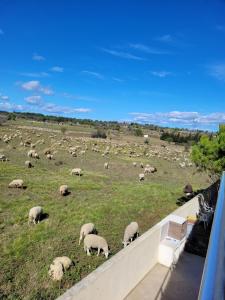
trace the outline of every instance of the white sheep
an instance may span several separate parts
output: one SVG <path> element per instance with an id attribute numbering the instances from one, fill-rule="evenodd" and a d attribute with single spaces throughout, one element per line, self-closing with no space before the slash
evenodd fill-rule
<path id="1" fill-rule="evenodd" d="M 134 162 L 132 163 L 135 168 L 137 165 L 137 164 L 138 163 Z"/>
<path id="2" fill-rule="evenodd" d="M 131 222 L 125 229 L 123 241 L 124 248 L 133 241 L 134 238 L 139 236 L 139 227 L 137 222 Z"/>
<path id="3" fill-rule="evenodd" d="M 47 159 L 52 160 L 53 159 L 53 155 L 51 154 L 47 154 L 46 157 Z"/>
<path id="4" fill-rule="evenodd" d="M 84 251 L 87 252 L 87 255 L 90 256 L 90 249 L 92 248 L 96 248 L 98 249 L 97 256 L 99 256 L 101 249 L 102 249 L 106 258 L 108 258 L 109 252 L 109 250 L 108 245 L 106 241 L 103 237 L 93 234 L 88 234 L 84 239 Z"/>
<path id="5" fill-rule="evenodd" d="M 81 176 L 82 175 L 82 171 L 81 168 L 75 168 L 71 170 L 71 175 L 76 175 Z"/>
<path id="6" fill-rule="evenodd" d="M 104 169 L 108 169 L 109 168 L 109 164 L 110 163 L 106 162 L 104 164 Z"/>
<path id="7" fill-rule="evenodd" d="M 33 166 L 31 162 L 29 161 L 25 161 L 25 166 L 28 168 L 32 168 Z"/>
<path id="8" fill-rule="evenodd" d="M 35 207 L 34 207 L 30 209 L 29 214 L 28 224 L 30 224 L 32 222 L 35 224 L 40 222 L 41 216 L 43 212 L 43 208 L 39 206 Z"/>
<path id="9" fill-rule="evenodd" d="M 74 265 L 73 264 L 72 260 L 68 257 L 64 256 L 60 257 L 56 257 L 53 261 L 53 264 L 61 263 L 63 267 L 64 270 L 66 270 L 70 268 L 70 266 Z"/>
<path id="10" fill-rule="evenodd" d="M 24 184 L 24 181 L 21 179 L 14 179 L 16 180 L 12 180 L 9 184 L 8 187 L 11 188 L 23 188 Z"/>
<path id="11" fill-rule="evenodd" d="M 61 281 L 63 277 L 63 265 L 59 262 L 57 263 L 52 263 L 50 266 L 49 272 L 48 272 L 50 276 L 55 281 Z"/>
<path id="12" fill-rule="evenodd" d="M 144 173 L 140 173 L 139 176 L 139 181 L 143 181 L 145 178 L 145 174 Z"/>
<path id="13" fill-rule="evenodd" d="M 67 195 L 69 193 L 68 188 L 68 186 L 66 185 L 61 185 L 59 189 L 60 194 L 63 196 Z"/>
<path id="14" fill-rule="evenodd" d="M 82 226 L 80 231 L 79 246 L 83 238 L 89 234 L 94 232 L 95 228 L 94 224 L 92 223 L 87 223 L 83 225 Z"/>

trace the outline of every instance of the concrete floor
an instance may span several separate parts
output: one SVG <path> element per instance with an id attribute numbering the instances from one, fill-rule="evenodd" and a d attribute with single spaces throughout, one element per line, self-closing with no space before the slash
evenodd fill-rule
<path id="1" fill-rule="evenodd" d="M 200 285 L 204 263 L 204 258 L 185 252 L 183 252 L 176 266 L 173 270 L 159 264 L 156 265 L 134 289 L 124 300 L 157 300 L 161 299 L 166 300 L 194 300 L 198 298 L 198 293 Z"/>

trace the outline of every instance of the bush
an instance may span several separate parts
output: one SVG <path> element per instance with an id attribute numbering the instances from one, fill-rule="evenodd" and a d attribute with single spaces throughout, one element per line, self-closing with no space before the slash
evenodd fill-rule
<path id="1" fill-rule="evenodd" d="M 101 138 L 106 139 L 107 137 L 106 132 L 104 130 L 100 129 L 96 130 L 98 131 L 92 133 L 91 136 L 93 138 Z"/>
<path id="2" fill-rule="evenodd" d="M 141 128 L 137 128 L 135 129 L 134 130 L 134 135 L 137 136 L 143 136 L 143 132 Z"/>

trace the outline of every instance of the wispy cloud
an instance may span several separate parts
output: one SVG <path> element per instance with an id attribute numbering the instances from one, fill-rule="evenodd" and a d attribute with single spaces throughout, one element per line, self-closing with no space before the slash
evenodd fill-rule
<path id="1" fill-rule="evenodd" d="M 16 104 L 8 102 L 3 101 L 1 102 L 0 103 L 0 110 L 7 111 L 22 111 L 26 110 L 25 107 L 25 106 L 18 104 Z"/>
<path id="2" fill-rule="evenodd" d="M 213 64 L 207 67 L 209 75 L 221 81 L 225 81 L 225 63 L 216 63 L 218 64 Z"/>
<path id="3" fill-rule="evenodd" d="M 42 97 L 39 95 L 32 95 L 34 96 L 25 97 L 25 101 L 30 104 L 33 105 L 40 105 L 42 102 Z"/>
<path id="4" fill-rule="evenodd" d="M 4 33 L 4 32 L 0 27 L 0 35 L 3 35 Z"/>
<path id="5" fill-rule="evenodd" d="M 150 54 L 154 54 L 158 55 L 163 54 L 169 54 L 169 52 L 164 50 L 157 49 L 143 44 L 129 44 L 129 47 L 133 49 L 137 50 Z"/>
<path id="6" fill-rule="evenodd" d="M 57 105 L 53 103 L 48 103 L 43 106 L 42 105 L 42 110 L 45 110 L 43 111 L 52 113 L 61 114 L 65 114 L 82 113 L 87 113 L 91 112 L 91 109 L 89 108 L 74 108 L 65 106 Z"/>
<path id="7" fill-rule="evenodd" d="M 126 59 L 136 60 L 141 61 L 145 60 L 145 58 L 142 58 L 142 57 L 131 54 L 132 53 L 118 51 L 104 48 L 101 48 L 102 51 L 111 55 L 114 56 Z"/>
<path id="8" fill-rule="evenodd" d="M 27 77 L 40 78 L 46 77 L 50 76 L 49 73 L 45 72 L 39 72 L 35 73 L 29 72 L 23 72 L 19 73 L 19 75 Z"/>
<path id="9" fill-rule="evenodd" d="M 163 71 L 151 71 L 150 73 L 154 76 L 162 78 L 168 77 L 168 76 L 172 75 L 172 72 L 165 71 L 161 70 Z"/>
<path id="10" fill-rule="evenodd" d="M 52 89 L 48 87 L 43 87 L 40 83 L 39 81 L 35 80 L 31 81 L 29 81 L 22 84 L 21 87 L 23 89 L 29 91 L 35 91 L 40 92 L 46 95 L 53 95 L 54 93 Z"/>
<path id="11" fill-rule="evenodd" d="M 173 37 L 171 36 L 173 35 L 167 34 L 160 36 L 156 38 L 155 39 L 155 40 L 166 43 L 170 43 L 174 41 Z"/>
<path id="12" fill-rule="evenodd" d="M 1 94 L 0 95 L 0 100 L 4 101 L 8 101 L 9 100 L 9 96 Z"/>
<path id="13" fill-rule="evenodd" d="M 225 25 L 216 25 L 216 30 L 223 32 L 225 32 Z"/>
<path id="14" fill-rule="evenodd" d="M 57 66 L 55 66 L 51 68 L 50 71 L 55 72 L 57 72 L 62 73 L 64 70 L 64 68 Z"/>
<path id="15" fill-rule="evenodd" d="M 113 80 L 117 82 L 122 83 L 124 82 L 124 80 L 116 77 L 112 77 Z"/>
<path id="16" fill-rule="evenodd" d="M 34 53 L 32 57 L 33 60 L 38 61 L 44 61 L 45 59 L 45 57 L 36 53 Z"/>
<path id="17" fill-rule="evenodd" d="M 82 73 L 85 74 L 89 75 L 98 79 L 99 79 L 103 80 L 104 78 L 105 77 L 101 74 L 97 72 L 90 71 L 86 70 L 83 70 Z"/>
<path id="18" fill-rule="evenodd" d="M 190 112 L 174 111 L 170 111 L 172 112 L 168 112 L 162 113 L 163 112 L 154 113 L 150 113 L 134 112 L 129 114 L 134 117 L 132 119 L 136 122 L 147 123 L 151 123 L 161 125 L 171 125 L 179 124 L 185 126 L 190 126 L 194 127 L 203 126 L 214 125 L 218 125 L 225 122 L 225 112 L 218 112 L 206 114 L 204 114 L 197 112 Z"/>

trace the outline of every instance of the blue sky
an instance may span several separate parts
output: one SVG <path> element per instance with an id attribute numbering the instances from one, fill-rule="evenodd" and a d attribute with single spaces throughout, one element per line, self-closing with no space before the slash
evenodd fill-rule
<path id="1" fill-rule="evenodd" d="M 181 1 L 122 0 L 118 1 L 54 0 L 0 0 L 0 109 L 11 111 L 28 111 L 83 118 L 154 123 L 160 125 L 215 130 L 221 122 L 225 121 L 225 0 L 203 1 L 199 0 Z"/>

